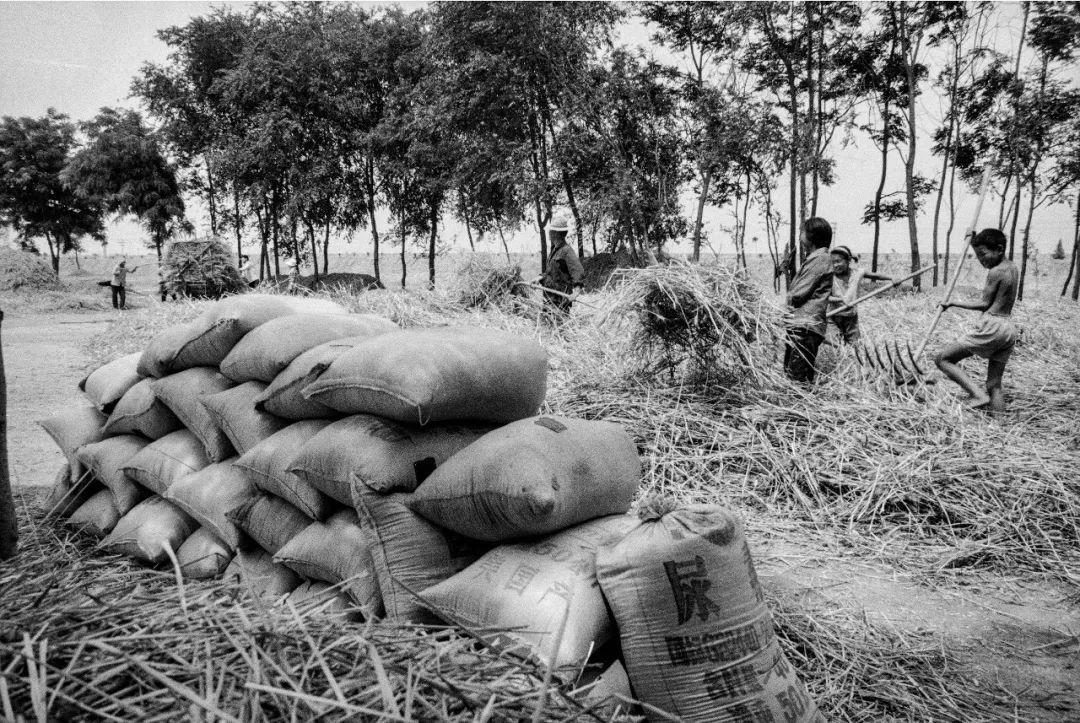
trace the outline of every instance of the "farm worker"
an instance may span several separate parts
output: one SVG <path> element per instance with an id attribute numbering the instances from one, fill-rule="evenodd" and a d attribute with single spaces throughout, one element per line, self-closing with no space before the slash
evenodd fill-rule
<path id="1" fill-rule="evenodd" d="M 126 299 L 126 277 L 128 273 L 135 273 L 138 269 L 137 265 L 129 269 L 126 266 L 126 259 L 121 259 L 113 269 L 110 285 L 112 304 L 114 308 L 121 309 L 125 309 Z"/>
<path id="2" fill-rule="evenodd" d="M 296 294 L 301 292 L 301 287 L 299 281 L 300 278 L 298 264 L 296 259 L 292 259 L 287 263 L 288 271 L 288 280 L 287 293 Z"/>
<path id="3" fill-rule="evenodd" d="M 941 350 L 935 357 L 935 362 L 941 371 L 970 395 L 969 408 L 989 407 L 992 412 L 1002 412 L 1005 408 L 1002 380 L 1006 364 L 1014 348 L 1018 332 L 1010 318 L 1018 288 L 1018 272 L 1016 266 L 1004 256 L 1008 238 L 998 229 L 986 228 L 973 238 L 971 245 L 980 264 L 989 270 L 981 299 L 967 302 L 942 302 L 943 310 L 952 307 L 984 312 L 974 330 Z M 973 354 L 988 360 L 985 388 L 980 388 L 957 364 Z"/>
<path id="4" fill-rule="evenodd" d="M 859 285 L 862 280 L 885 281 L 892 281 L 891 277 L 871 272 L 857 266 L 859 258 L 846 246 L 832 247 L 830 254 L 833 274 L 832 292 L 829 298 L 828 311 L 833 311 L 853 302 L 857 298 Z M 854 306 L 837 312 L 828 320 L 837 326 L 842 341 L 849 344 L 857 342 L 860 336 L 858 321 L 858 311 Z"/>
<path id="5" fill-rule="evenodd" d="M 584 269 L 574 249 L 567 241 L 569 226 L 567 217 L 561 213 L 555 215 L 548 227 L 548 234 L 551 248 L 545 272 L 541 278 L 544 287 L 558 293 L 544 292 L 545 303 L 559 316 L 563 316 L 568 314 L 573 303 L 577 298 L 583 288 Z"/>
<path id="6" fill-rule="evenodd" d="M 818 350 L 825 337 L 827 327 L 826 314 L 833 281 L 832 263 L 828 251 L 832 238 L 832 227 L 822 218 L 814 217 L 805 221 L 801 234 L 801 241 L 808 254 L 801 268 L 791 282 L 786 299 L 790 311 L 786 321 L 786 339 L 784 361 L 784 369 L 789 378 L 802 384 L 811 384 L 816 376 L 815 363 Z"/>
<path id="7" fill-rule="evenodd" d="M 247 255 L 240 255 L 239 273 L 249 288 L 253 288 L 259 284 L 258 274 Z"/>

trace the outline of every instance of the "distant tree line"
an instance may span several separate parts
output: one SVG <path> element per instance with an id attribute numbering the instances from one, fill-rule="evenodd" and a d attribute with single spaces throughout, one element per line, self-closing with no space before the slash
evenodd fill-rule
<path id="1" fill-rule="evenodd" d="M 414 11 L 324 3 L 257 5 L 241 12 L 225 7 L 158 34 L 171 50 L 166 64 L 144 66 L 132 86 L 150 118 L 108 109 L 78 128 L 53 111 L 41 119 L 4 119 L 0 127 L 0 218 L 30 243 L 44 238 L 55 261 L 85 237 L 100 238 L 106 213 L 130 214 L 143 221 L 154 249 L 185 226 L 182 195 L 195 193 L 207 203 L 212 233 L 234 238 L 238 249 L 256 242 L 263 275 L 280 274 L 282 259 L 294 259 L 326 273 L 330 236 L 367 232 L 376 277 L 382 279 L 378 252 L 390 247 L 401 253 L 401 285 L 410 248 L 426 250 L 433 287 L 440 226 L 449 216 L 463 224 L 470 242 L 532 226 L 542 263 L 548 252 L 544 230 L 556 205 L 569 208 L 576 221 L 580 254 L 624 250 L 661 255 L 671 241 L 688 238 L 695 261 L 709 242 L 703 226 L 704 208 L 721 208 L 731 215 L 737 262 L 745 265 L 748 218 L 762 218 L 778 278 L 790 278 L 799 265 L 799 221 L 819 213 L 820 189 L 837 184 L 835 153 L 858 134 L 871 139 L 881 172 L 876 188 L 851 190 L 865 205 L 862 221 L 873 228 L 872 267 L 878 268 L 882 223 L 907 219 L 912 271 L 920 266 L 928 243 L 917 234 L 916 214 L 932 213 L 929 255 L 944 260 L 931 283 L 948 281 L 948 255 L 957 250 L 957 192 L 975 185 L 985 166 L 993 168 L 997 224 L 1007 231 L 1025 274 L 1035 212 L 1048 205 L 1072 202 L 1077 206 L 1070 279 L 1074 299 L 1080 290 L 1080 92 L 1075 86 L 1080 34 L 1080 2 L 1046 2 L 1007 7 L 988 2 L 520 3 L 436 3 Z M 629 13 L 637 14 L 673 63 L 621 46 L 615 40 Z M 1015 48 L 996 48 L 1002 12 L 1015 12 L 1022 24 Z M 944 103 L 938 119 L 919 100 L 932 86 Z M 941 162 L 933 170 L 917 168 L 917 152 L 927 145 Z M 687 192 L 696 199 L 687 215 L 679 199 Z"/>

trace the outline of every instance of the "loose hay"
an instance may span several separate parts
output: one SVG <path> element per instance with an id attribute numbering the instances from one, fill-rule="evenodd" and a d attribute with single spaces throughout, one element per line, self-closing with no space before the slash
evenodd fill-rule
<path id="1" fill-rule="evenodd" d="M 458 271 L 458 291 L 456 297 L 456 302 L 466 309 L 500 307 L 515 303 L 519 306 L 527 304 L 530 299 L 528 287 L 524 285 L 520 266 L 499 266 L 485 257 L 471 257 Z"/>
<path id="2" fill-rule="evenodd" d="M 47 290 L 56 289 L 59 285 L 58 278 L 45 258 L 30 252 L 8 247 L 0 247 L 0 290 Z"/>

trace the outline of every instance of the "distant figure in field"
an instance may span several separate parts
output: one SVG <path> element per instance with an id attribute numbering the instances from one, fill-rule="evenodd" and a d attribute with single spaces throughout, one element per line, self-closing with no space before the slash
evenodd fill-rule
<path id="1" fill-rule="evenodd" d="M 823 218 L 813 217 L 804 222 L 800 241 L 809 253 L 799 271 L 793 279 L 789 288 L 786 301 L 790 311 L 786 321 L 787 329 L 784 360 L 785 373 L 794 381 L 808 385 L 814 381 L 816 356 L 827 331 L 826 313 L 833 282 L 832 264 L 828 251 L 832 238 L 832 228 Z"/>
<path id="2" fill-rule="evenodd" d="M 841 245 L 831 249 L 830 253 L 833 273 L 832 292 L 829 298 L 828 312 L 842 309 L 829 318 L 830 323 L 835 324 L 844 343 L 852 344 L 858 341 L 860 337 L 857 307 L 842 308 L 858 298 L 859 285 L 862 280 L 883 281 L 892 281 L 891 277 L 871 272 L 857 266 L 859 258 L 846 246 Z"/>
<path id="3" fill-rule="evenodd" d="M 584 269 L 573 247 L 566 242 L 570 223 L 564 214 L 556 214 L 548 227 L 548 236 L 551 246 L 545 272 L 541 278 L 542 286 L 557 293 L 544 292 L 545 302 L 558 318 L 568 315 L 573 303 L 577 298 L 583 288 Z"/>
<path id="4" fill-rule="evenodd" d="M 971 396 L 967 407 L 974 408 L 989 407 L 992 412 L 1002 412 L 1005 408 L 1002 380 L 1007 362 L 1013 350 L 1018 333 L 1010 317 L 1018 289 L 1018 271 L 1015 265 L 1005 257 L 1007 238 L 999 229 L 990 228 L 982 230 L 970 243 L 979 262 L 989 271 L 981 300 L 965 302 L 942 302 L 942 309 L 959 308 L 984 312 L 975 330 L 942 349 L 935 358 L 938 368 Z M 982 389 L 959 367 L 958 362 L 973 355 L 988 359 L 986 384 Z"/>
<path id="5" fill-rule="evenodd" d="M 126 259 L 121 259 L 116 265 L 113 270 L 110 285 L 112 304 L 115 309 L 125 310 L 126 302 L 126 278 L 128 273 L 135 273 L 138 268 L 137 266 L 128 269 L 126 265 Z"/>
<path id="6" fill-rule="evenodd" d="M 301 294 L 306 292 L 300 283 L 300 276 L 298 263 L 295 259 L 291 259 L 287 264 L 288 270 L 288 277 L 287 294 Z"/>
<path id="7" fill-rule="evenodd" d="M 238 269 L 241 276 L 249 288 L 253 288 L 259 284 L 258 274 L 247 255 L 240 256 L 240 263 Z"/>

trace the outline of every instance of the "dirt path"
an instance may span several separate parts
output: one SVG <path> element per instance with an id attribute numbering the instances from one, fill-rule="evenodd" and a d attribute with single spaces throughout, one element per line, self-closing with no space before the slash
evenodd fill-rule
<path id="1" fill-rule="evenodd" d="M 84 341 L 101 330 L 115 318 L 114 314 L 30 314 L 5 314 L 2 331 L 3 350 L 8 394 L 8 438 L 10 467 L 14 486 L 38 486 L 51 484 L 55 473 L 64 460 L 57 447 L 36 421 L 75 405 L 86 404 L 76 385 L 85 375 L 85 358 L 80 348 Z"/>

